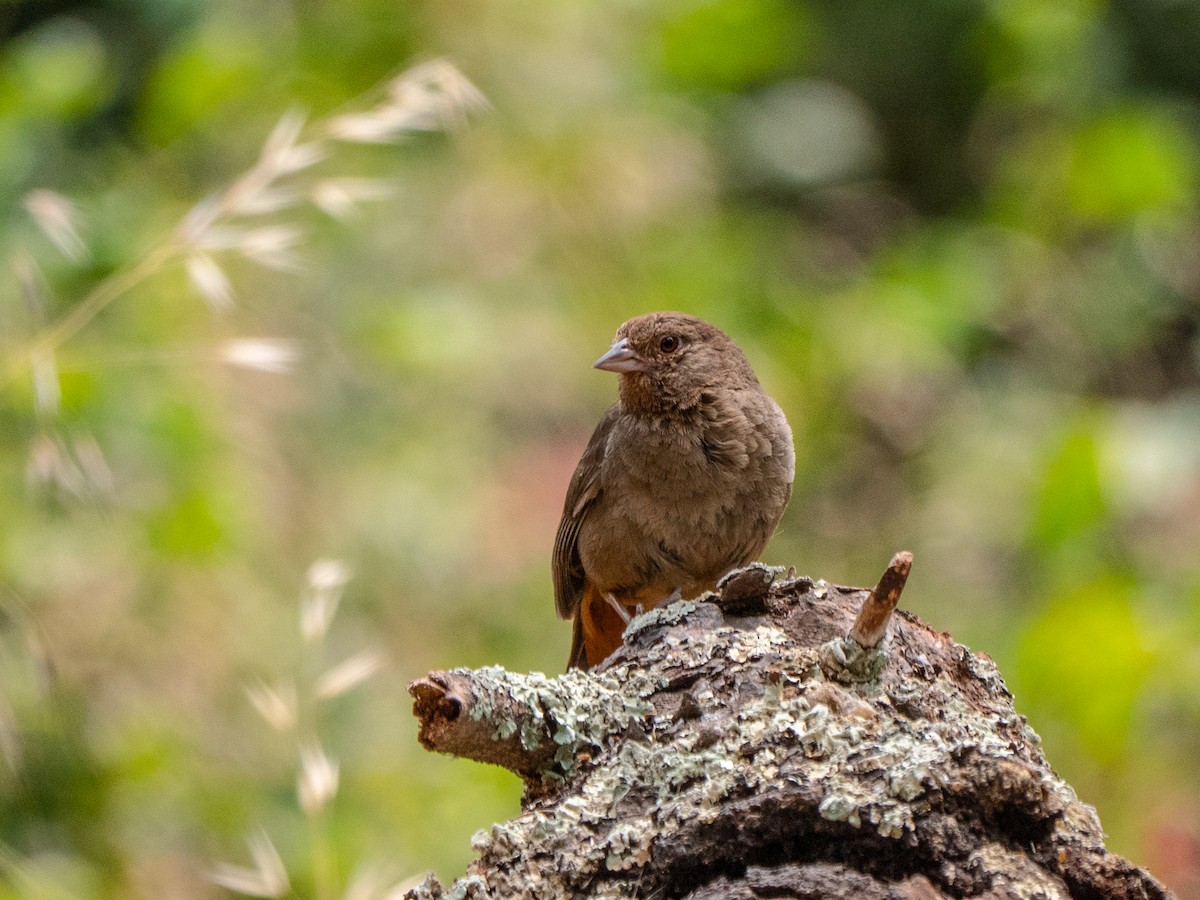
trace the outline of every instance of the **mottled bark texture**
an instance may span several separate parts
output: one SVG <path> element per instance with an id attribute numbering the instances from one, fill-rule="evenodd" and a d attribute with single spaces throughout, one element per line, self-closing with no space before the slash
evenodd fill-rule
<path id="1" fill-rule="evenodd" d="M 797 578 L 774 581 L 776 572 L 757 565 L 727 578 L 717 595 L 672 604 L 633 619 L 618 653 L 590 672 L 572 671 L 554 678 L 493 668 L 432 673 L 411 686 L 426 748 L 505 766 L 527 780 L 522 814 L 475 836 L 477 857 L 464 876 L 447 888 L 431 877 L 408 898 L 689 898 L 695 900 L 770 898 L 1084 898 L 1102 900 L 1168 897 L 1153 877 L 1105 849 L 1098 817 L 1050 768 L 994 665 L 903 612 L 891 615 L 912 558 L 899 553 L 874 592 Z"/>

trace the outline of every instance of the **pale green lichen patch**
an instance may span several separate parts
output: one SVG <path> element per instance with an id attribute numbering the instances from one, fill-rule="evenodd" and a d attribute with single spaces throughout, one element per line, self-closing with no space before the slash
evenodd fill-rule
<path id="1" fill-rule="evenodd" d="M 723 655 L 728 661 L 741 664 L 762 659 L 769 654 L 779 655 L 779 651 L 789 643 L 790 639 L 784 631 L 776 626 L 765 624 L 752 629 L 740 629 L 724 626 L 695 630 L 673 629 L 667 631 L 645 652 L 649 661 L 657 662 L 669 659 L 673 668 L 698 668 L 709 662 L 717 655 Z"/>
<path id="2" fill-rule="evenodd" d="M 655 690 L 656 683 L 640 671 L 626 672 L 619 678 L 609 674 L 591 675 L 575 670 L 553 679 L 537 672 L 523 675 L 511 673 L 499 667 L 488 667 L 478 670 L 455 670 L 452 674 L 471 676 L 475 694 L 469 713 L 476 721 L 495 721 L 494 738 L 504 740 L 519 733 L 521 745 L 525 750 L 534 750 L 549 736 L 558 747 L 555 758 L 561 767 L 557 775 L 569 774 L 580 751 L 586 746 L 600 745 L 610 736 L 621 731 L 631 722 L 648 716 L 654 709 L 645 699 Z"/>
<path id="3" fill-rule="evenodd" d="M 859 812 L 861 805 L 861 798 L 851 797 L 839 792 L 835 792 L 824 797 L 818 807 L 819 814 L 828 820 L 840 822 L 845 821 L 857 828 L 861 826 Z"/>
<path id="4" fill-rule="evenodd" d="M 672 603 L 661 605 L 634 617 L 628 624 L 625 631 L 625 636 L 627 640 L 649 629 L 674 625 L 681 622 L 697 609 L 697 601 L 680 600 Z"/>
<path id="5" fill-rule="evenodd" d="M 648 862 L 650 853 L 651 833 L 633 823 L 621 823 L 611 830 L 606 839 L 607 853 L 605 857 L 605 867 L 611 871 L 622 871 Z"/>
<path id="6" fill-rule="evenodd" d="M 880 648 L 864 648 L 851 638 L 845 637 L 831 641 L 821 647 L 820 664 L 829 679 L 849 684 L 856 683 L 867 683 L 877 681 L 887 664 L 887 654 Z"/>

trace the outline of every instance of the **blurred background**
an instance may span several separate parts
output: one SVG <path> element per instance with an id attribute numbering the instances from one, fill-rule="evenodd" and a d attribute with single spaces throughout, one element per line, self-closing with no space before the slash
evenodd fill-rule
<path id="1" fill-rule="evenodd" d="M 566 482 L 616 383 L 591 367 L 622 320 L 650 309 L 681 309 L 714 321 L 737 339 L 794 424 L 798 462 L 793 503 L 764 558 L 839 583 L 872 585 L 895 550 L 912 549 L 917 562 L 903 601 L 930 625 L 995 658 L 1056 769 L 1099 811 L 1113 849 L 1150 868 L 1182 898 L 1200 898 L 1200 10 L 1198 0 L 661 0 L 645 3 L 340 0 L 10 0 L 0 6 L 0 454 L 0 897 L 201 898 L 229 895 L 212 881 L 282 895 L 281 865 L 296 896 L 358 896 L 431 868 L 451 878 L 471 859 L 470 834 L 518 811 L 520 784 L 504 771 L 426 754 L 417 746 L 405 684 L 431 668 L 485 664 L 559 672 L 571 629 L 554 618 L 548 563 Z M 398 83 L 402 70 L 439 58 L 451 60 L 491 104 L 437 63 Z M 426 116 L 427 87 L 448 101 Z"/>

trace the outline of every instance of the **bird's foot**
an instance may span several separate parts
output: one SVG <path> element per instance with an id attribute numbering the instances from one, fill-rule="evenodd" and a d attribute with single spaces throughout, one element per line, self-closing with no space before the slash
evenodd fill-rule
<path id="1" fill-rule="evenodd" d="M 605 593 L 605 599 L 621 618 L 624 624 L 628 625 L 632 618 L 628 611 L 615 597 L 612 593 Z M 638 613 L 642 612 L 639 606 Z"/>

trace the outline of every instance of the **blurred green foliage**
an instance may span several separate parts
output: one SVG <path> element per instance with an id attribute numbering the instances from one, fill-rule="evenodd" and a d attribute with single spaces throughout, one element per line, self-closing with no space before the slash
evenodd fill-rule
<path id="1" fill-rule="evenodd" d="M 623 319 L 651 309 L 680 308 L 714 320 L 738 339 L 794 424 L 799 462 L 794 500 L 766 559 L 843 583 L 869 583 L 900 547 L 918 560 L 904 600 L 931 625 L 996 658 L 1056 767 L 1100 813 L 1115 849 L 1150 867 L 1184 897 L 1200 897 L 1200 132 L 1200 1 L 914 0 L 667 0 L 646 4 L 231 0 L 15 0 L 0 6 L 0 251 L 11 264 L 0 294 L 0 898 L 224 896 L 208 877 L 221 860 L 247 862 L 246 835 L 268 833 L 299 896 L 331 896 L 366 866 L 403 878 L 431 867 L 451 876 L 470 858 L 469 834 L 516 811 L 519 787 L 509 775 L 418 750 L 403 685 L 429 668 L 491 663 L 554 671 L 563 665 L 570 629 L 553 619 L 548 560 L 565 484 L 593 425 L 616 388 L 590 365 Z M 452 59 L 492 102 L 451 135 L 414 135 L 392 147 L 343 143 L 305 174 L 308 194 L 260 214 L 266 227 L 301 228 L 300 274 L 273 271 L 224 248 L 210 251 L 235 293 L 232 309 L 214 311 L 178 264 L 157 272 L 115 299 L 31 369 L 29 351 L 95 288 L 131 270 L 202 198 L 218 195 L 253 164 L 277 120 L 296 105 L 318 120 L 368 108 L 402 67 L 437 55 Z M 352 692 L 308 706 L 293 730 L 274 731 L 247 700 L 246 685 L 311 685 L 322 669 L 368 651 L 387 664 Z M 341 557 L 355 573 L 318 655 L 295 625 L 310 562 Z M 336 800 L 311 822 L 296 806 L 297 736 L 312 732 L 341 767 Z M 26 211 L 33 189 L 49 189 L 74 201 L 84 248 L 64 256 Z M 299 360 L 271 367 L 245 338 L 277 340 Z M 318 193 L 335 212 L 340 190 L 372 194 L 333 217 L 300 202 Z"/>

